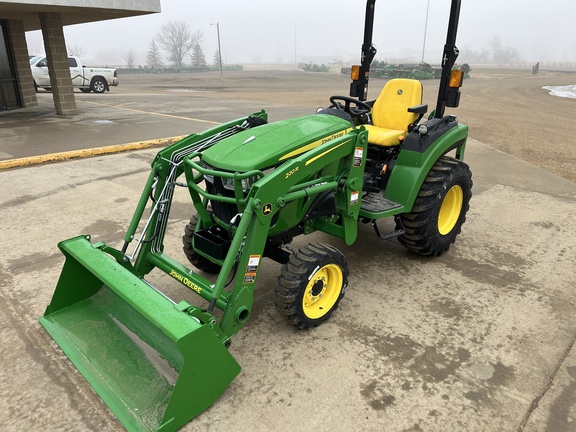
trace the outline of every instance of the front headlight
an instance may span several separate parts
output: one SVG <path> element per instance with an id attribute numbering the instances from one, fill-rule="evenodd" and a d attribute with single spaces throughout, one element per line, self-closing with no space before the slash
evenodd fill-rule
<path id="1" fill-rule="evenodd" d="M 249 191 L 252 186 L 258 179 L 258 177 L 249 177 L 241 180 L 241 185 L 242 189 L 245 193 Z M 234 191 L 234 179 L 230 178 L 222 178 L 223 187 L 228 190 Z"/>
<path id="2" fill-rule="evenodd" d="M 209 183 L 214 184 L 214 177 L 215 176 L 211 175 L 204 174 L 203 176 L 205 181 Z M 201 163 L 202 167 L 208 169 L 212 170 L 213 168 L 209 165 L 202 161 Z"/>
<path id="3" fill-rule="evenodd" d="M 260 178 L 259 176 L 252 176 L 241 180 L 241 185 L 243 192 L 247 193 L 252 187 Z M 222 177 L 221 179 L 224 188 L 228 190 L 234 191 L 234 180 L 231 178 L 226 178 Z M 261 172 L 265 175 L 267 175 L 273 171 L 276 167 L 271 167 Z"/>
<path id="4" fill-rule="evenodd" d="M 234 190 L 234 182 L 232 178 L 221 178 L 222 183 L 224 188 L 230 190 Z"/>

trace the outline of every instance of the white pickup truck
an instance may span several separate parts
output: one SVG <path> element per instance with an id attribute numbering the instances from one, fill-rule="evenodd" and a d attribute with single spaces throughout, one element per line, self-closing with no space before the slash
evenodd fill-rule
<path id="1" fill-rule="evenodd" d="M 68 58 L 73 87 L 77 87 L 83 92 L 89 92 L 102 93 L 109 90 L 109 86 L 118 86 L 118 81 L 117 70 L 110 68 L 100 68 L 84 67 L 78 57 L 70 56 Z M 36 89 L 41 88 L 50 90 L 51 86 L 46 57 L 42 56 L 35 56 L 29 60 Z"/>

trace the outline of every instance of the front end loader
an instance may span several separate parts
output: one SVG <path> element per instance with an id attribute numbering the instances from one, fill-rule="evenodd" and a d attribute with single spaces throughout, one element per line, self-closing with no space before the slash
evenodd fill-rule
<path id="1" fill-rule="evenodd" d="M 390 80 L 378 100 L 366 101 L 369 66 L 376 52 L 371 42 L 375 0 L 368 0 L 362 65 L 353 69 L 351 96 L 332 96 L 330 106 L 311 115 L 270 123 L 263 110 L 188 137 L 158 152 L 121 248 L 117 249 L 83 235 L 63 241 L 58 245 L 66 258 L 53 298 L 40 322 L 128 430 L 175 431 L 213 404 L 241 370 L 228 350 L 232 338 L 249 320 L 259 271 L 267 258 L 283 264 L 274 293 L 277 311 L 292 325 L 304 329 L 321 325 L 338 307 L 348 287 L 348 263 L 341 252 L 326 243 L 311 243 L 294 252 L 289 245 L 295 237 L 321 231 L 352 245 L 357 240 L 359 223 L 371 223 L 379 238 L 397 238 L 410 251 L 423 255 L 439 255 L 447 251 L 461 230 L 471 195 L 472 180 L 468 166 L 463 161 L 468 129 L 453 116 L 444 114 L 444 108 L 458 106 L 462 78 L 450 72 L 458 54 L 455 43 L 460 1 L 452 0 L 451 18 L 444 54 L 443 70 L 436 112 L 421 122 L 428 106 L 421 105 L 421 88 L 415 80 Z M 183 252 L 189 264 L 183 264 L 163 250 L 175 188 L 186 188 L 194 209 L 182 237 Z M 198 295 L 200 305 L 172 300 L 146 278 L 156 268 Z M 396 228 L 383 234 L 377 221 L 392 216 Z"/>

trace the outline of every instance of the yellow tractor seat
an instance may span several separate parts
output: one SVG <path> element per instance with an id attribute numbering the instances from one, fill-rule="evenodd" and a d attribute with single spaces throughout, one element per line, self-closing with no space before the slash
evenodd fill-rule
<path id="1" fill-rule="evenodd" d="M 374 103 L 372 114 L 372 125 L 364 125 L 369 132 L 368 143 L 384 146 L 391 146 L 398 145 L 404 138 L 409 131 L 409 126 L 417 123 L 427 110 L 427 105 L 422 105 L 422 85 L 420 81 L 412 79 L 392 79 L 387 82 L 379 96 Z"/>

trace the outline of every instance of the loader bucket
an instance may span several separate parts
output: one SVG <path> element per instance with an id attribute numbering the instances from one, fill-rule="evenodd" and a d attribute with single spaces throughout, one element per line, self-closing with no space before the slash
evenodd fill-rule
<path id="1" fill-rule="evenodd" d="M 240 371 L 240 367 L 210 325 L 201 323 L 183 310 L 186 302 L 176 305 L 103 251 L 100 244 L 92 244 L 86 235 L 60 242 L 59 247 L 67 258 L 51 302 L 40 322 L 73 363 L 126 428 L 131 431 L 174 431 L 208 408 L 224 391 Z"/>

